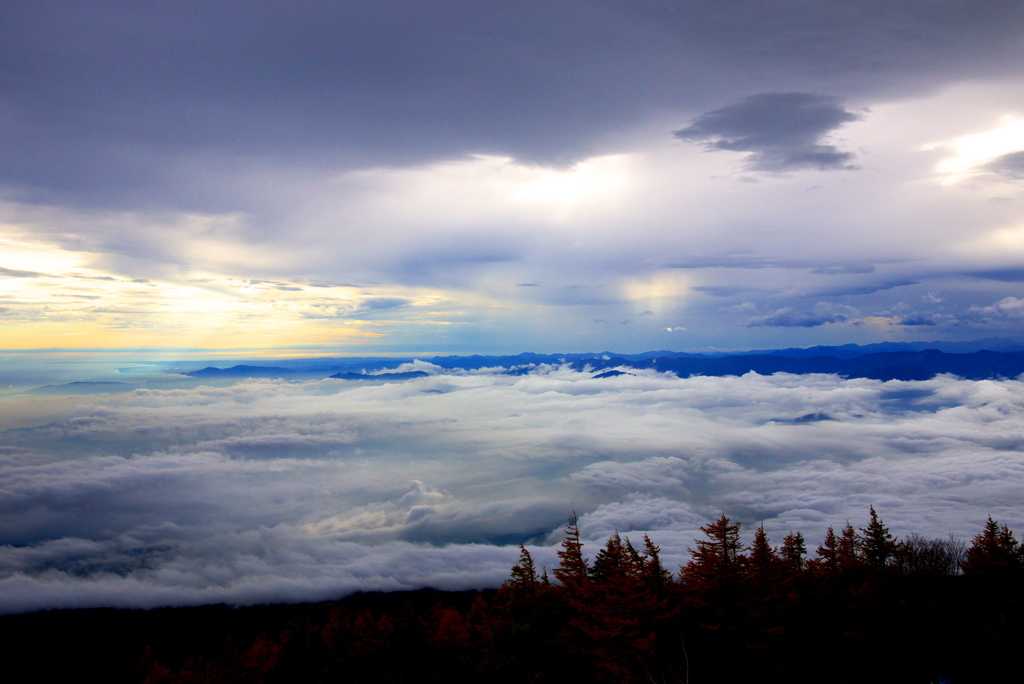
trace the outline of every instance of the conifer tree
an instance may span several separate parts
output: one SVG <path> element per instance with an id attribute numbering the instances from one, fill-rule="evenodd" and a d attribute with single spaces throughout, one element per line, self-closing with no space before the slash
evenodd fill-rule
<path id="1" fill-rule="evenodd" d="M 875 509 L 871 505 L 870 510 L 870 520 L 866 528 L 861 528 L 862 535 L 860 543 L 861 555 L 867 564 L 876 569 L 884 569 L 896 552 L 897 543 L 876 513 Z"/>
<path id="2" fill-rule="evenodd" d="M 769 538 L 762 523 L 755 531 L 754 540 L 750 546 L 746 566 L 746 572 L 749 586 L 757 597 L 763 598 L 773 594 L 780 578 L 780 561 L 775 549 L 771 546 Z"/>
<path id="3" fill-rule="evenodd" d="M 1022 551 L 1008 525 L 1001 525 L 989 515 L 984 530 L 973 538 L 972 545 L 967 551 L 966 558 L 963 564 L 964 574 L 970 577 L 1004 577 L 1024 568 L 1022 561 Z"/>
<path id="4" fill-rule="evenodd" d="M 593 565 L 589 570 L 590 577 L 596 581 L 606 580 L 611 581 L 621 579 L 630 575 L 632 560 L 620 536 L 617 532 L 609 537 L 604 548 L 599 551 L 595 557 Z"/>
<path id="5" fill-rule="evenodd" d="M 688 549 L 691 555 L 691 560 L 682 570 L 682 578 L 688 582 L 719 584 L 733 580 L 738 573 L 745 559 L 741 554 L 742 548 L 740 540 L 740 523 L 730 524 L 730 519 L 722 513 L 719 519 L 700 528 L 706 534 L 708 540 L 696 540 L 697 549 Z"/>
<path id="6" fill-rule="evenodd" d="M 862 540 L 860 536 L 849 522 L 846 523 L 838 539 L 837 556 L 837 561 L 838 569 L 842 571 L 848 571 L 860 565 L 862 561 Z"/>
<path id="7" fill-rule="evenodd" d="M 624 540 L 624 544 L 625 550 L 631 562 L 632 570 L 630 570 L 636 574 L 641 574 L 644 563 L 642 555 L 632 544 L 627 536 Z"/>
<path id="8" fill-rule="evenodd" d="M 518 563 L 510 569 L 511 578 L 505 583 L 509 588 L 527 591 L 531 591 L 535 589 L 538 582 L 538 578 L 533 559 L 531 555 L 524 545 L 520 543 L 520 557 Z"/>
<path id="9" fill-rule="evenodd" d="M 651 587 L 659 590 L 667 584 L 671 582 L 671 575 L 663 566 L 660 560 L 660 548 L 652 542 L 648 535 L 644 534 L 643 575 L 646 583 Z"/>
<path id="10" fill-rule="evenodd" d="M 569 601 L 578 616 L 571 622 L 586 640 L 588 655 L 599 669 L 599 675 L 602 680 L 618 682 L 632 681 L 632 671 L 649 668 L 656 641 L 656 629 L 673 614 L 664 596 L 648 583 L 645 573 L 645 559 L 627 539 L 614 532 L 595 557 L 590 572 L 590 581 L 582 590 L 574 592 Z"/>
<path id="11" fill-rule="evenodd" d="M 784 565 L 790 572 L 797 573 L 803 570 L 804 566 L 804 556 L 807 552 L 805 540 L 801 532 L 790 532 L 784 539 L 780 554 L 782 560 Z"/>
<path id="12" fill-rule="evenodd" d="M 775 551 L 770 544 L 769 539 L 762 523 L 755 532 L 754 540 L 750 547 L 748 565 L 753 575 L 763 577 L 768 575 L 776 568 L 778 557 Z"/>
<path id="13" fill-rule="evenodd" d="M 588 580 L 588 564 L 582 553 L 583 544 L 580 540 L 580 534 L 578 526 L 578 519 L 574 511 L 565 525 L 565 536 L 562 542 L 562 550 L 558 551 L 560 561 L 559 566 L 553 570 L 554 577 L 564 586 L 569 587 L 578 586 Z"/>
<path id="14" fill-rule="evenodd" d="M 822 545 L 818 547 L 816 551 L 817 557 L 817 565 L 827 572 L 832 573 L 839 571 L 839 540 L 831 525 L 827 531 Z"/>

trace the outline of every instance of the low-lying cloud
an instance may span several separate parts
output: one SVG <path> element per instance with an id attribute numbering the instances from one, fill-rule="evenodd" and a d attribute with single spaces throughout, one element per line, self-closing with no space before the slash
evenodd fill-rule
<path id="1" fill-rule="evenodd" d="M 83 397 L 71 416 L 0 433 L 0 612 L 93 605 L 148 606 L 226 601 L 239 603 L 325 599 L 360 589 L 494 587 L 506 577 L 522 540 L 535 550 L 539 563 L 552 567 L 563 521 L 575 509 L 589 547 L 612 532 L 652 536 L 670 563 L 682 563 L 701 525 L 723 511 L 749 528 L 762 522 L 777 543 L 788 530 L 800 529 L 816 545 L 829 524 L 860 523 L 872 504 L 898 534 L 971 536 L 989 514 L 1014 526 L 1022 525 L 1024 383 L 1015 380 L 970 382 L 944 376 L 923 382 L 844 380 L 831 376 L 678 377 L 642 370 L 606 379 L 551 366 L 524 377 L 494 373 L 450 374 L 432 366 L 432 375 L 400 383 L 357 385 L 335 380 L 299 382 L 251 380 L 232 386 Z"/>

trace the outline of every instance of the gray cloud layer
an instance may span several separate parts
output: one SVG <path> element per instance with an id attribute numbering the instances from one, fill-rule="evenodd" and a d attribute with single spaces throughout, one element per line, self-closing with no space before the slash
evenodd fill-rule
<path id="1" fill-rule="evenodd" d="M 844 108 L 837 98 L 803 93 L 768 93 L 749 97 L 738 103 L 702 114 L 690 125 L 673 133 L 679 139 L 706 143 L 708 149 L 748 152 L 747 165 L 754 170 L 781 172 L 807 168 L 823 170 L 852 168 L 853 155 L 824 142 L 825 138 L 843 125 L 858 120 L 861 116 Z"/>
<path id="2" fill-rule="evenodd" d="M 838 92 L 845 98 L 919 92 L 978 71 L 1013 73 L 1023 17 L 1019 2 L 970 3 L 962 0 L 810 3 L 797 0 L 719 4 L 566 0 L 557 4 L 527 0 L 511 6 L 402 0 L 365 4 L 316 1 L 300 3 L 266 2 L 254 7 L 187 1 L 168 6 L 119 1 L 77 6 L 47 1 L 5 4 L 0 12 L 0 140 L 5 151 L 0 179 L 17 189 L 79 203 L 169 205 L 225 210 L 224 187 L 209 188 L 207 178 L 228 159 L 265 160 L 330 167 L 413 163 L 476 152 L 509 154 L 525 160 L 566 160 L 592 153 L 607 133 L 642 122 L 656 112 L 699 113 L 755 92 Z M 725 136 L 727 145 L 753 145 L 761 164 L 774 167 L 845 165 L 844 154 L 817 143 L 817 137 L 851 116 L 825 100 L 796 100 L 800 95 L 770 95 L 699 117 L 694 132 Z M 749 126 L 754 111 L 797 114 L 801 124 L 790 131 Z M 780 146 L 780 135 L 803 146 Z"/>
<path id="3" fill-rule="evenodd" d="M 1024 151 L 1018 151 L 1002 155 L 987 165 L 987 169 L 1015 180 L 1024 178 Z"/>
<path id="4" fill-rule="evenodd" d="M 487 374 L 437 375 L 401 383 L 356 387 L 332 380 L 310 382 L 250 381 L 230 387 L 134 393 L 83 399 L 72 415 L 39 427 L 8 430 L 0 436 L 0 611 L 87 605 L 139 605 L 321 599 L 360 589 L 495 586 L 517 556 L 512 544 L 529 539 L 541 562 L 552 566 L 559 527 L 573 508 L 592 543 L 611 532 L 653 535 L 671 563 L 681 563 L 701 524 L 723 511 L 750 526 L 762 521 L 776 541 L 788 530 L 801 529 L 815 543 L 829 524 L 861 520 L 872 503 L 899 533 L 972 535 L 988 514 L 1020 527 L 1024 469 L 1021 459 L 1024 382 L 968 382 L 942 377 L 926 382 L 843 381 L 825 375 L 680 379 L 648 372 L 595 381 L 589 374 L 547 368 L 542 374 L 514 377 Z"/>

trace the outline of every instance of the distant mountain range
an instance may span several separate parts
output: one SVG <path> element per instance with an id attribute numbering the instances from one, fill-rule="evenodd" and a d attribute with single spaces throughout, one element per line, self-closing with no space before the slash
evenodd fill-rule
<path id="1" fill-rule="evenodd" d="M 968 342 L 923 342 L 828 346 L 725 353 L 692 353 L 661 350 L 636 354 L 594 353 L 550 354 L 525 353 L 501 356 L 445 356 L 418 358 L 440 368 L 472 370 L 487 368 L 501 368 L 514 375 L 528 374 L 541 364 L 569 364 L 578 371 L 587 369 L 600 373 L 600 377 L 613 377 L 608 371 L 615 368 L 654 369 L 661 372 L 672 372 L 682 377 L 740 375 L 753 371 L 765 375 L 780 372 L 799 374 L 830 373 L 848 377 L 911 380 L 927 379 L 943 372 L 970 379 L 1011 378 L 1024 373 L 1024 343 L 1014 339 L 995 338 Z M 412 358 L 390 359 L 375 357 L 307 361 L 293 360 L 284 365 L 241 364 L 226 368 L 209 367 L 184 373 L 190 377 L 218 379 L 239 378 L 293 378 L 328 377 L 345 380 L 386 381 L 404 380 L 427 375 L 424 371 L 393 372 Z"/>
<path id="2" fill-rule="evenodd" d="M 423 371 L 413 371 L 409 372 L 365 374 L 349 372 L 336 374 L 328 377 L 335 379 L 371 381 L 390 380 L 406 380 L 415 378 L 428 376 L 429 374 Z"/>
<path id="3" fill-rule="evenodd" d="M 59 395 L 71 393 L 78 394 L 98 394 L 131 391 L 137 387 L 129 383 L 102 381 L 78 381 L 69 383 L 54 385 L 47 385 L 26 391 L 28 394 L 51 395 Z"/>
<path id="4" fill-rule="evenodd" d="M 248 377 L 255 378 L 278 378 L 298 372 L 294 369 L 275 366 L 238 365 L 227 368 L 208 367 L 184 374 L 188 376 L 198 378 L 234 378 L 239 377 L 244 378 Z"/>
<path id="5" fill-rule="evenodd" d="M 868 378 L 882 380 L 926 380 L 938 374 L 948 373 L 968 379 L 1014 378 L 1024 372 L 1024 354 L 983 351 L 966 354 L 952 354 L 932 349 L 915 352 L 907 351 L 872 353 L 849 358 L 829 356 L 789 357 L 764 354 L 705 358 L 656 358 L 639 361 L 632 361 L 622 358 L 573 363 L 573 367 L 579 370 L 587 369 L 597 371 L 625 367 L 639 369 L 649 368 L 662 372 L 672 372 L 681 377 L 742 375 L 752 371 L 765 376 L 780 372 L 796 374 L 823 373 L 855 378 Z"/>

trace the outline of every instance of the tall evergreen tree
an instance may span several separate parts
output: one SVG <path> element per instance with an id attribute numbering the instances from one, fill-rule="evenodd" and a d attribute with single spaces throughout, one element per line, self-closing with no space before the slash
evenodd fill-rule
<path id="1" fill-rule="evenodd" d="M 560 562 L 558 567 L 553 570 L 554 577 L 564 586 L 569 587 L 578 586 L 588 581 L 588 564 L 582 553 L 583 544 L 580 540 L 580 534 L 578 526 L 578 519 L 574 511 L 565 525 L 565 536 L 562 542 L 562 550 L 558 551 Z"/>
<path id="2" fill-rule="evenodd" d="M 755 531 L 754 538 L 749 548 L 746 566 L 746 572 L 749 587 L 753 592 L 754 596 L 763 598 L 773 594 L 777 590 L 780 577 L 781 564 L 775 549 L 771 546 L 769 538 L 762 523 Z"/>
<path id="3" fill-rule="evenodd" d="M 624 547 L 632 565 L 632 569 L 634 573 L 642 574 L 641 572 L 644 564 L 644 560 L 642 555 L 632 544 L 627 535 L 623 542 Z"/>
<path id="4" fill-rule="evenodd" d="M 628 540 L 625 544 L 617 532 L 610 536 L 605 545 L 596 555 L 592 566 L 589 570 L 590 577 L 596 581 L 606 580 L 611 581 L 624 578 L 633 574 L 632 570 L 633 560 L 627 548 Z"/>
<path id="5" fill-rule="evenodd" d="M 782 547 L 780 553 L 784 566 L 790 573 L 797 573 L 803 570 L 804 566 L 804 556 L 807 551 L 805 540 L 801 532 L 791 532 L 784 538 Z"/>
<path id="6" fill-rule="evenodd" d="M 778 557 L 770 542 L 762 522 L 755 532 L 754 539 L 749 550 L 748 566 L 753 575 L 760 576 L 765 576 L 773 572 L 777 566 Z"/>
<path id="7" fill-rule="evenodd" d="M 671 582 L 671 575 L 663 566 L 660 559 L 660 548 L 652 542 L 648 535 L 644 534 L 643 575 L 646 583 L 653 589 L 659 590 Z"/>
<path id="8" fill-rule="evenodd" d="M 896 552 L 897 543 L 877 514 L 872 505 L 870 511 L 870 520 L 867 527 L 861 529 L 862 535 L 860 545 L 861 555 L 866 563 L 874 569 L 884 569 Z"/>
<path id="9" fill-rule="evenodd" d="M 534 562 L 531 555 L 524 545 L 520 543 L 520 557 L 518 563 L 510 569 L 511 578 L 505 582 L 505 586 L 513 589 L 525 591 L 533 591 L 536 587 L 538 583 L 538 576 L 536 571 Z"/>
<path id="10" fill-rule="evenodd" d="M 635 672 L 652 656 L 656 642 L 655 628 L 664 605 L 644 581 L 640 566 L 635 562 L 639 555 L 628 541 L 613 533 L 595 557 L 589 572 L 591 581 L 569 598 L 577 616 L 571 623 L 585 639 L 585 648 L 588 656 L 597 667 L 596 681 L 625 682 L 631 681 Z"/>
<path id="11" fill-rule="evenodd" d="M 849 522 L 846 523 L 838 539 L 837 556 L 837 564 L 840 571 L 848 571 L 861 565 L 862 561 L 862 540 L 860 536 Z"/>
<path id="12" fill-rule="evenodd" d="M 834 529 L 831 525 L 827 530 L 825 538 L 821 546 L 818 547 L 816 551 L 817 559 L 816 566 L 829 573 L 836 573 L 839 569 L 839 539 L 835 533 Z"/>
<path id="13" fill-rule="evenodd" d="M 692 558 L 682 571 L 682 578 L 689 583 L 708 583 L 717 585 L 735 580 L 746 558 L 742 556 L 742 545 L 740 541 L 740 523 L 732 524 L 729 518 L 723 513 L 719 519 L 700 528 L 703 533 L 707 536 L 707 540 L 696 540 L 697 549 L 688 549 Z"/>
<path id="14" fill-rule="evenodd" d="M 1001 526 L 990 515 L 983 530 L 973 538 L 972 545 L 967 551 L 966 558 L 963 564 L 964 574 L 970 577 L 1009 577 L 1024 568 L 1024 552 L 1016 540 L 1012 531 L 1005 524 Z"/>

